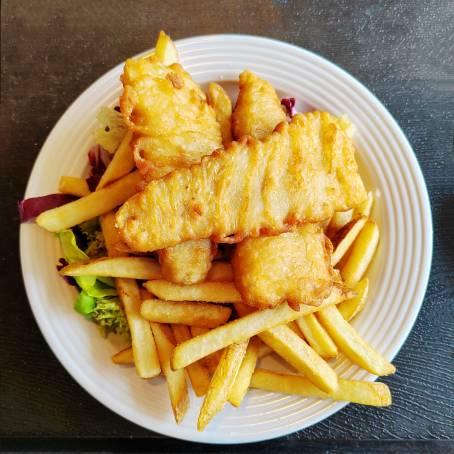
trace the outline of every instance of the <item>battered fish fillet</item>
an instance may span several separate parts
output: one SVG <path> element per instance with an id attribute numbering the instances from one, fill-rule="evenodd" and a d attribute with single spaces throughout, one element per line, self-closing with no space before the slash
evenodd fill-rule
<path id="1" fill-rule="evenodd" d="M 301 304 L 319 305 L 325 297 L 329 295 L 333 286 L 335 277 L 331 263 L 332 245 L 318 224 L 307 224 L 292 231 L 275 236 L 264 236 L 257 238 L 248 238 L 237 245 L 232 261 L 235 283 L 244 303 L 261 309 L 275 306 L 285 301 L 294 306 Z"/>
<path id="2" fill-rule="evenodd" d="M 240 74 L 239 81 L 239 95 L 232 116 L 232 122 L 234 138 L 239 139 L 245 135 L 248 135 L 258 139 L 262 139 L 272 133 L 277 124 L 286 120 L 286 115 L 281 105 L 280 100 L 271 84 L 260 78 L 250 71 L 245 71 Z"/>
<path id="3" fill-rule="evenodd" d="M 280 233 L 299 223 L 318 222 L 330 217 L 334 211 L 346 210 L 366 199 L 366 192 L 358 172 L 352 141 L 339 126 L 336 118 L 325 112 L 312 112 L 293 116 L 291 124 L 281 123 L 274 132 L 263 141 L 252 139 L 232 143 L 225 151 L 204 158 L 200 164 L 187 169 L 179 169 L 159 180 L 151 181 L 144 191 L 130 198 L 117 212 L 116 223 L 125 242 L 135 251 L 151 251 L 171 246 L 190 239 L 212 238 L 215 242 L 237 242 L 249 236 Z"/>
<path id="4" fill-rule="evenodd" d="M 121 111 L 129 128 L 135 132 L 133 147 L 136 164 L 141 173 L 148 179 L 160 178 L 176 168 L 187 167 L 195 163 L 199 163 L 202 157 L 208 155 L 222 146 L 221 131 L 213 110 L 207 103 L 205 94 L 186 71 L 177 63 L 167 67 L 153 55 L 146 57 L 127 60 L 121 78 L 124 88 L 120 101 Z"/>

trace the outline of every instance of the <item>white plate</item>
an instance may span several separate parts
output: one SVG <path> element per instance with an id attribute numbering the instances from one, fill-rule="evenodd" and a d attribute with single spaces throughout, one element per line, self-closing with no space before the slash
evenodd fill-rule
<path id="1" fill-rule="evenodd" d="M 197 82 L 221 81 L 232 90 L 240 72 L 247 67 L 275 85 L 281 96 L 297 97 L 299 110 L 317 109 L 326 110 L 336 115 L 346 113 L 357 127 L 355 139 L 358 150 L 358 159 L 367 188 L 375 191 L 376 199 L 373 216 L 380 226 L 381 238 L 378 254 L 370 270 L 371 290 L 367 307 L 353 323 L 361 335 L 389 359 L 393 358 L 400 349 L 413 325 L 423 300 L 430 269 L 432 249 L 432 226 L 429 201 L 423 177 L 413 151 L 399 126 L 379 101 L 362 85 L 339 67 L 308 51 L 282 42 L 244 35 L 213 35 L 186 39 L 176 42 L 183 66 L 189 71 Z M 34 225 L 22 225 L 20 239 L 22 269 L 27 292 L 33 312 L 44 336 L 58 359 L 81 386 L 107 407 L 133 422 L 146 428 L 173 437 L 200 442 L 219 443 L 254 442 L 280 436 L 303 429 L 324 419 L 342 408 L 346 404 L 257 391 L 250 392 L 241 408 L 235 409 L 227 405 L 202 434 L 196 431 L 196 420 L 201 401 L 192 394 L 190 409 L 180 426 L 175 424 L 168 400 L 166 385 L 163 379 L 144 381 L 136 377 L 134 369 L 114 366 L 109 359 L 119 345 L 100 337 L 96 328 L 73 311 L 75 292 L 56 274 L 55 265 L 61 254 L 55 237 Z M 120 64 L 98 80 L 75 101 L 58 122 L 46 141 L 32 171 L 25 196 L 30 197 L 56 192 L 59 175 L 82 175 L 87 163 L 86 152 L 92 142 L 91 136 L 96 124 L 95 115 L 102 105 L 115 105 L 121 90 L 119 79 L 122 68 Z M 344 377 L 371 380 L 376 378 L 340 357 L 335 364 L 336 371 Z"/>

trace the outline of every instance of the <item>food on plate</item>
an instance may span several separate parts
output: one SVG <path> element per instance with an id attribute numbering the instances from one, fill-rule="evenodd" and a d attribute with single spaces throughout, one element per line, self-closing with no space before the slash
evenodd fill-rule
<path id="1" fill-rule="evenodd" d="M 159 260 L 163 277 L 171 282 L 182 285 L 198 283 L 205 279 L 211 267 L 214 249 L 209 239 L 187 241 L 158 251 Z"/>
<path id="2" fill-rule="evenodd" d="M 204 303 L 178 302 L 172 301 L 164 301 L 157 299 L 147 299 L 142 302 L 141 309 L 141 315 L 146 319 L 154 322 L 167 323 L 173 323 L 189 325 L 194 325 L 209 328 L 213 328 L 227 322 L 232 312 L 230 308 L 219 305 Z"/>
<path id="3" fill-rule="evenodd" d="M 129 199 L 117 212 L 116 222 L 124 240 L 133 250 L 145 252 L 172 246 L 186 240 L 211 237 L 216 242 L 237 242 L 246 237 L 269 233 L 280 233 L 301 222 L 318 222 L 331 216 L 334 212 L 352 207 L 363 201 L 367 196 L 355 161 L 353 144 L 338 125 L 336 118 L 325 112 L 314 112 L 295 115 L 290 124 L 281 123 L 275 132 L 262 141 L 250 140 L 234 142 L 225 150 L 202 160 L 201 164 L 193 166 L 189 169 L 179 169 L 159 180 L 151 181 L 143 192 Z"/>
<path id="4" fill-rule="evenodd" d="M 301 304 L 319 305 L 330 292 L 332 286 L 336 285 L 334 272 L 330 262 L 331 244 L 320 226 L 316 224 L 307 224 L 292 231 L 275 236 L 261 236 L 257 238 L 248 238 L 238 244 L 232 260 L 232 264 L 236 287 L 241 295 L 242 301 L 251 306 L 259 308 L 273 307 L 285 301 L 290 305 L 297 307 Z"/>
<path id="5" fill-rule="evenodd" d="M 256 369 L 251 380 L 251 387 L 276 392 L 288 394 L 297 394 L 306 397 L 312 397 L 324 399 L 328 398 L 338 401 L 352 402 L 365 405 L 374 406 L 388 406 L 392 403 L 390 391 L 387 385 L 383 383 L 347 380 L 340 378 L 338 388 L 334 392 L 329 394 L 322 391 L 305 378 L 297 375 L 284 374 L 262 369 Z"/>
<path id="6" fill-rule="evenodd" d="M 239 81 L 239 95 L 232 116 L 232 122 L 234 138 L 238 140 L 247 135 L 259 139 L 263 139 L 272 133 L 277 125 L 286 120 L 286 115 L 280 100 L 271 84 L 249 71 L 244 71 L 240 74 Z"/>
<path id="7" fill-rule="evenodd" d="M 88 150 L 87 176 L 61 176 L 58 193 L 24 200 L 19 205 L 22 223 L 36 218 L 36 224 L 56 234 L 63 252 L 57 267 L 61 277 L 75 288 L 75 310 L 97 326 L 104 337 L 113 333 L 124 337 L 124 347 L 111 357 L 115 365 L 133 365 L 142 380 L 164 375 L 176 423 L 181 423 L 189 407 L 188 377 L 196 396 L 204 398 L 196 426 L 202 431 L 227 402 L 240 407 L 250 388 L 378 406 L 391 405 L 390 391 L 385 384 L 344 380 L 327 361 L 342 353 L 353 363 L 374 374 L 385 375 L 395 372 L 395 367 L 358 334 L 349 321 L 365 307 L 370 279 L 364 276 L 378 247 L 379 226 L 370 219 L 374 193 L 366 192 L 355 160 L 354 127 L 347 117 L 316 111 L 297 114 L 295 97 L 280 99 L 272 85 L 246 69 L 239 77 L 239 93 L 232 113 L 232 101 L 220 83 L 208 83 L 206 95 L 180 64 L 177 49 L 171 38 L 162 31 L 151 54 L 126 61 L 122 77 L 123 91 L 116 107 L 101 107 L 93 146 Z M 281 374 L 259 368 L 262 357 L 276 355 L 299 375 Z"/>

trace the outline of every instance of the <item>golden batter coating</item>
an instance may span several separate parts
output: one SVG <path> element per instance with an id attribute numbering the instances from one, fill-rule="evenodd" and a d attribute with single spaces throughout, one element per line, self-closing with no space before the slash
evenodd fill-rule
<path id="1" fill-rule="evenodd" d="M 120 101 L 121 111 L 129 128 L 135 132 L 133 147 L 137 168 L 149 179 L 159 178 L 177 168 L 189 166 L 200 161 L 202 157 L 208 155 L 222 146 L 221 131 L 213 110 L 207 103 L 205 94 L 186 71 L 177 63 L 167 67 L 154 56 L 126 60 L 123 74 L 121 78 L 124 88 Z"/>
<path id="2" fill-rule="evenodd" d="M 187 169 L 179 169 L 159 180 L 151 181 L 144 191 L 132 197 L 117 212 L 116 223 L 125 242 L 135 251 L 150 251 L 176 245 L 180 242 L 192 239 L 211 238 L 217 242 L 237 242 L 247 237 L 284 232 L 296 224 L 321 221 L 330 217 L 334 211 L 343 211 L 355 206 L 366 198 L 366 191 L 359 175 L 352 142 L 339 125 L 336 118 L 325 112 L 313 112 L 294 116 L 291 124 L 281 123 L 275 132 L 262 141 L 251 139 L 232 143 L 226 150 L 204 158 L 200 164 Z"/>
<path id="3" fill-rule="evenodd" d="M 332 247 L 329 239 L 325 236 L 322 228 L 317 224 L 307 224 L 294 230 L 275 236 L 266 236 L 246 239 L 237 245 L 232 261 L 235 283 L 244 303 L 260 309 L 273 307 L 285 301 L 294 306 L 301 304 L 319 305 L 330 292 L 334 283 L 334 273 L 330 261 Z"/>
<path id="4" fill-rule="evenodd" d="M 244 71 L 240 74 L 239 81 L 239 86 L 240 90 L 232 116 L 232 122 L 234 138 L 239 139 L 245 135 L 248 135 L 258 139 L 262 139 L 271 134 L 276 126 L 281 122 L 286 121 L 286 115 L 281 105 L 280 100 L 271 84 L 260 78 L 250 71 Z"/>

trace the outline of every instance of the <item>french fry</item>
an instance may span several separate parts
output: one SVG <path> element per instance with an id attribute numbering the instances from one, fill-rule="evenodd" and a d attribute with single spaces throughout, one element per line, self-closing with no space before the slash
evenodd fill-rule
<path id="1" fill-rule="evenodd" d="M 255 337 L 249 341 L 246 353 L 240 367 L 233 386 L 230 391 L 228 399 L 231 404 L 237 407 L 239 407 L 245 396 L 249 387 L 252 375 L 255 369 L 258 358 L 259 349 L 261 342 L 259 338 Z"/>
<path id="2" fill-rule="evenodd" d="M 58 232 L 74 226 L 88 220 L 109 212 L 114 208 L 123 203 L 138 191 L 138 184 L 142 179 L 139 172 L 135 171 L 116 181 L 104 188 L 72 202 L 44 212 L 39 215 L 36 219 L 36 223 L 45 229 L 52 232 Z"/>
<path id="3" fill-rule="evenodd" d="M 333 239 L 333 244 L 335 244 L 335 248 L 331 258 L 331 263 L 334 267 L 342 258 L 350 248 L 361 231 L 365 225 L 367 221 L 367 217 L 364 216 L 357 219 L 354 219 L 340 230 Z"/>
<path id="4" fill-rule="evenodd" d="M 268 355 L 274 351 L 267 345 L 262 343 L 259 348 L 258 357 L 258 359 L 260 359 Z"/>
<path id="5" fill-rule="evenodd" d="M 177 301 L 202 301 L 216 303 L 228 303 L 241 301 L 241 297 L 236 288 L 233 282 L 204 282 L 197 284 L 182 286 L 163 280 L 147 281 L 144 285 L 147 290 L 162 300 Z"/>
<path id="6" fill-rule="evenodd" d="M 179 59 L 177 50 L 175 45 L 169 36 L 165 32 L 161 30 L 158 37 L 155 48 L 155 55 L 164 65 L 168 66 L 174 63 L 178 63 Z"/>
<path id="7" fill-rule="evenodd" d="M 371 212 L 374 200 L 374 197 L 372 192 L 368 192 L 367 199 L 355 208 L 356 215 L 369 217 Z"/>
<path id="8" fill-rule="evenodd" d="M 301 330 L 300 331 L 298 324 L 295 322 L 297 321 L 292 321 L 287 324 L 288 328 L 289 328 L 298 336 L 302 338 L 303 338 L 303 336 Z"/>
<path id="9" fill-rule="evenodd" d="M 278 373 L 262 369 L 257 369 L 252 376 L 250 387 L 275 392 L 287 394 L 292 394 L 323 399 L 332 399 L 336 401 L 343 401 L 356 403 L 365 405 L 382 407 L 391 405 L 392 401 L 390 390 L 385 383 L 346 380 L 339 377 L 339 385 L 336 391 L 330 394 L 325 393 L 312 384 L 310 381 L 301 376 Z"/>
<path id="10" fill-rule="evenodd" d="M 168 325 L 151 322 L 150 324 L 156 343 L 158 351 L 160 364 L 163 372 L 166 378 L 171 404 L 175 419 L 178 425 L 182 421 L 189 406 L 189 397 L 186 379 L 184 370 L 173 370 L 170 366 L 170 356 L 176 344 L 172 331 Z"/>
<path id="11" fill-rule="evenodd" d="M 281 325 L 262 332 L 258 334 L 259 338 L 270 347 L 287 362 L 297 370 L 305 375 L 311 382 L 324 391 L 330 393 L 334 391 L 338 385 L 337 375 L 331 367 L 302 339 L 287 326 Z M 236 304 L 234 309 L 242 316 L 249 312 L 249 308 L 242 304 Z"/>
<path id="12" fill-rule="evenodd" d="M 141 311 L 141 315 L 146 319 L 154 322 L 191 325 L 213 328 L 226 323 L 231 314 L 231 309 L 228 307 L 205 303 L 201 303 L 165 301 L 157 299 L 148 299 L 142 302 Z"/>
<path id="13" fill-rule="evenodd" d="M 126 256 L 126 253 L 117 249 L 117 244 L 122 242 L 121 241 L 118 230 L 115 227 L 115 215 L 113 212 L 109 212 L 100 217 L 100 223 L 103 235 L 106 248 L 109 257 L 115 257 Z"/>
<path id="14" fill-rule="evenodd" d="M 233 271 L 230 262 L 224 262 L 218 261 L 220 262 L 213 262 L 213 263 L 206 277 L 206 281 L 215 282 L 233 282 Z"/>
<path id="15" fill-rule="evenodd" d="M 174 351 L 172 358 L 172 367 L 176 369 L 184 367 L 204 357 L 233 343 L 237 343 L 250 338 L 263 331 L 278 325 L 285 324 L 298 318 L 317 311 L 332 304 L 336 304 L 346 299 L 344 294 L 339 288 L 333 288 L 333 293 L 318 306 L 300 305 L 299 312 L 290 308 L 286 302 L 272 309 L 267 309 L 254 312 L 244 317 L 235 320 L 211 330 L 177 346 Z"/>
<path id="16" fill-rule="evenodd" d="M 223 352 L 223 349 L 221 349 L 204 357 L 199 360 L 208 370 L 210 374 L 213 374 L 219 362 Z M 210 330 L 207 328 L 196 326 L 189 326 L 192 337 L 196 337 L 200 335 L 204 334 Z"/>
<path id="17" fill-rule="evenodd" d="M 101 178 L 96 188 L 97 191 L 105 187 L 110 183 L 123 177 L 133 170 L 135 166 L 135 163 L 131 143 L 133 134 L 132 131 L 128 131 L 118 147 L 110 163 Z"/>
<path id="18" fill-rule="evenodd" d="M 354 298 L 344 301 L 338 305 L 338 308 L 345 320 L 349 321 L 357 315 L 364 307 L 367 299 L 369 284 L 368 278 L 365 278 L 358 282 L 358 283 L 353 289 L 357 294 Z"/>
<path id="19" fill-rule="evenodd" d="M 210 377 L 207 369 L 203 365 L 200 361 L 188 365 L 186 369 L 195 393 L 199 397 L 205 395 L 208 389 L 210 382 Z M 171 327 L 173 333 L 177 344 L 185 341 L 190 339 L 191 335 L 188 326 L 180 324 L 172 324 Z"/>
<path id="20" fill-rule="evenodd" d="M 159 265 L 156 260 L 145 257 L 102 257 L 102 258 L 91 260 L 87 262 L 75 263 L 67 266 L 60 270 L 60 274 L 68 276 L 87 276 L 91 275 L 117 277 L 137 279 L 158 279 L 162 277 Z"/>
<path id="21" fill-rule="evenodd" d="M 379 230 L 377 224 L 371 221 L 368 221 L 356 239 L 351 249 L 350 253 L 346 262 L 341 269 L 341 275 L 346 285 L 351 288 L 357 284 L 360 281 L 372 260 L 378 245 L 379 239 Z"/>
<path id="22" fill-rule="evenodd" d="M 139 289 L 135 280 L 130 279 L 116 278 L 116 286 L 125 311 L 131 335 L 132 344 L 133 350 L 134 362 L 138 375 L 143 378 L 150 378 L 159 375 L 161 371 L 155 344 L 149 322 L 142 318 L 140 314 L 141 299 Z"/>
<path id="23" fill-rule="evenodd" d="M 130 346 L 118 352 L 114 355 L 113 355 L 111 359 L 114 364 L 123 365 L 134 365 L 134 359 L 133 354 L 132 347 Z"/>
<path id="24" fill-rule="evenodd" d="M 225 148 L 232 142 L 232 126 L 231 122 L 232 108 L 232 104 L 230 98 L 222 87 L 215 83 L 210 83 L 208 87 L 207 96 L 209 105 L 214 109 L 217 121 L 220 125 L 222 138 L 224 147 Z"/>
<path id="25" fill-rule="evenodd" d="M 295 321 L 309 344 L 321 357 L 327 359 L 336 357 L 338 353 L 337 347 L 321 324 L 320 323 L 314 314 L 309 314 L 308 316 L 300 318 Z"/>
<path id="26" fill-rule="evenodd" d="M 58 189 L 61 193 L 73 195 L 79 197 L 83 197 L 91 193 L 87 183 L 85 179 L 69 176 L 61 176 L 59 180 L 59 185 Z"/>
<path id="27" fill-rule="evenodd" d="M 354 363 L 373 374 L 378 375 L 388 375 L 394 373 L 396 369 L 392 364 L 364 340 L 360 336 L 356 331 L 343 317 L 335 305 L 321 309 L 317 315 L 320 321 L 340 350 Z"/>
<path id="28" fill-rule="evenodd" d="M 352 221 L 354 212 L 352 209 L 346 211 L 340 212 L 335 212 L 329 222 L 327 229 L 327 235 L 329 238 L 333 238 L 335 234 L 347 224 Z"/>
<path id="29" fill-rule="evenodd" d="M 238 343 L 234 343 L 228 346 L 224 351 L 210 383 L 209 387 L 200 411 L 197 426 L 199 431 L 203 431 L 213 417 L 221 410 L 227 401 L 246 352 L 248 340 Z"/>

